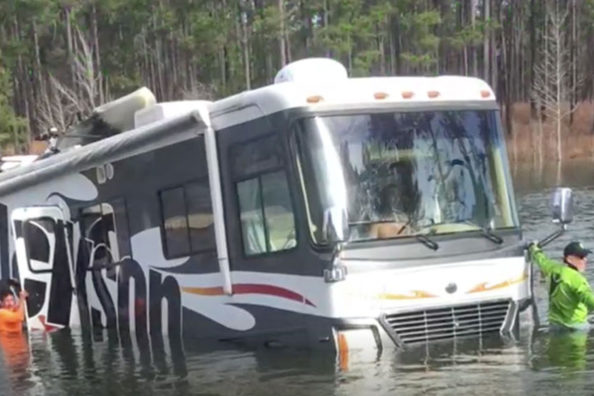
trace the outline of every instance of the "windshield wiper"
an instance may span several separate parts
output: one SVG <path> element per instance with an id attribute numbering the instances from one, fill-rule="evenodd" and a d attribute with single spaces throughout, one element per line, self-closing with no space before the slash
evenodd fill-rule
<path id="1" fill-rule="evenodd" d="M 494 243 L 499 244 L 499 245 L 503 243 L 503 239 L 498 235 L 491 230 L 490 228 L 482 226 L 481 225 L 469 220 L 467 220 L 463 222 L 465 223 L 474 226 L 475 226 L 481 231 L 481 235 L 488 239 Z"/>
<path id="2" fill-rule="evenodd" d="M 416 234 L 415 237 L 416 239 L 427 247 L 433 250 L 438 250 L 439 246 L 436 242 L 432 240 L 425 234 Z"/>

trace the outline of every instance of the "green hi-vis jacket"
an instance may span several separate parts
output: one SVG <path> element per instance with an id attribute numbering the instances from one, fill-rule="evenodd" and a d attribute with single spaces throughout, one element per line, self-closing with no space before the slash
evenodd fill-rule
<path id="1" fill-rule="evenodd" d="M 586 278 L 578 271 L 569 266 L 548 258 L 538 246 L 532 245 L 529 251 L 532 261 L 537 264 L 548 280 L 549 284 L 549 322 L 568 327 L 572 327 L 586 323 L 588 311 L 594 311 L 594 295 Z"/>

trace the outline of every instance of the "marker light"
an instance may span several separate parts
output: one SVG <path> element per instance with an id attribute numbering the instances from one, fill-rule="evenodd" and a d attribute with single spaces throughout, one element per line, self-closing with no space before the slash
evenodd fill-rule
<path id="1" fill-rule="evenodd" d="M 437 91 L 433 91 L 435 90 L 431 91 L 428 91 L 427 94 L 429 98 L 436 98 L 441 94 Z"/>
<path id="2" fill-rule="evenodd" d="M 403 91 L 401 94 L 403 99 L 409 99 L 413 97 L 414 95 L 415 94 L 411 91 Z"/>
<path id="3" fill-rule="evenodd" d="M 386 99 L 389 95 L 387 93 L 383 92 L 375 92 L 374 94 L 374 98 L 378 100 L 381 100 Z"/>
<path id="4" fill-rule="evenodd" d="M 481 97 L 483 98 L 487 98 L 491 96 L 491 92 L 488 90 L 481 90 Z"/>
<path id="5" fill-rule="evenodd" d="M 307 96 L 307 100 L 306 98 L 307 103 L 317 103 L 322 101 L 325 99 L 320 95 L 313 95 L 308 97 Z"/>

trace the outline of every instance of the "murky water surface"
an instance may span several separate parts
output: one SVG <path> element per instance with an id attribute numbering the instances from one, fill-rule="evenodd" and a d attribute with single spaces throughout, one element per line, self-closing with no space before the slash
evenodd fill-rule
<path id="1" fill-rule="evenodd" d="M 523 329 L 519 339 L 503 339 L 498 336 L 421 346 L 398 352 L 385 353 L 379 358 L 373 354 L 366 354 L 350 361 L 347 370 L 341 369 L 334 356 L 312 351 L 246 350 L 238 348 L 210 351 L 188 346 L 172 350 L 166 341 L 164 346 L 123 343 L 107 332 L 91 335 L 72 330 L 48 334 L 33 331 L 28 342 L 23 338 L 0 338 L 0 395 L 178 395 L 323 395 L 448 394 L 508 395 L 523 394 L 556 395 L 594 394 L 594 330 L 589 334 L 550 335 L 546 329 L 546 293 L 542 283 L 537 286 L 539 313 L 543 325 L 540 330 Z M 517 200 L 526 239 L 533 239 L 541 237 L 554 230 L 549 213 L 549 196 L 553 186 L 561 183 L 575 188 L 576 218 L 567 235 L 546 248 L 551 255 L 558 256 L 563 245 L 572 239 L 582 239 L 587 246 L 594 246 L 594 162 L 571 163 L 559 171 L 556 167 L 539 171 L 523 168 L 514 169 Z M 594 262 L 587 272 L 589 280 L 594 283 Z"/>

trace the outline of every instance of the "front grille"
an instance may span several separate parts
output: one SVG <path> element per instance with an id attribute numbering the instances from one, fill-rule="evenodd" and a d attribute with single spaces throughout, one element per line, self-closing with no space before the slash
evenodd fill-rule
<path id="1" fill-rule="evenodd" d="M 387 328 L 396 338 L 399 343 L 407 344 L 450 339 L 458 337 L 474 336 L 486 333 L 500 331 L 506 317 L 511 302 L 507 301 L 496 301 L 448 307 L 388 314 L 383 317 L 383 321 Z"/>

